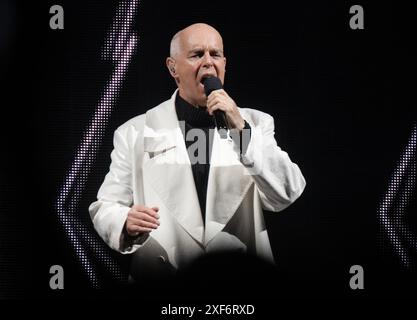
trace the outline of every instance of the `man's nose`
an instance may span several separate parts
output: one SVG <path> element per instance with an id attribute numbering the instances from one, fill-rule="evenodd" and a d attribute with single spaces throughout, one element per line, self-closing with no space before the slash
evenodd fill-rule
<path id="1" fill-rule="evenodd" d="M 209 68 L 213 66 L 213 60 L 209 52 L 205 52 L 203 59 L 203 66 L 207 68 Z"/>

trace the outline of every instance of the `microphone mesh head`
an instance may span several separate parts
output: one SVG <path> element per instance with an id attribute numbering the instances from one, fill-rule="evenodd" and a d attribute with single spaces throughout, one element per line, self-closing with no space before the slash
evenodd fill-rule
<path id="1" fill-rule="evenodd" d="M 221 81 L 218 77 L 214 77 L 214 76 L 212 77 L 208 77 L 203 79 L 202 83 L 203 83 L 206 96 L 209 96 L 212 91 L 222 89 L 223 87 Z"/>

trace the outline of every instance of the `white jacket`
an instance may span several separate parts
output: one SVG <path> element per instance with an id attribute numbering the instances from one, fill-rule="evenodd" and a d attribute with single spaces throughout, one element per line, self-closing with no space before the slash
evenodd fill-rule
<path id="1" fill-rule="evenodd" d="M 270 115 L 253 109 L 239 108 L 241 115 L 251 125 L 251 139 L 245 155 L 240 159 L 238 148 L 231 139 L 221 139 L 216 130 L 214 136 L 207 192 L 205 228 L 203 221 L 189 158 L 175 109 L 175 92 L 171 98 L 151 110 L 128 121 L 116 130 L 114 136 L 114 149 L 111 155 L 110 170 L 98 192 L 98 200 L 90 205 L 89 211 L 97 232 L 110 247 L 122 253 L 135 253 L 144 259 L 168 262 L 175 268 L 182 268 L 206 252 L 214 252 L 218 250 L 239 250 L 256 255 L 270 262 L 274 262 L 261 208 L 276 212 L 283 210 L 300 196 L 305 186 L 305 180 L 298 166 L 290 160 L 287 153 L 279 148 L 274 138 L 274 120 Z M 135 204 L 140 204 L 150 207 L 159 206 L 160 226 L 146 237 L 131 243 L 126 240 L 122 232 L 130 207 Z"/>

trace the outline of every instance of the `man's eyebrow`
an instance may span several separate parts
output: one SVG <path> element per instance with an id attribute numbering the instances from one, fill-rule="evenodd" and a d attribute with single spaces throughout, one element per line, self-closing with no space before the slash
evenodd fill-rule
<path id="1" fill-rule="evenodd" d="M 194 48 L 188 51 L 190 52 L 188 53 L 192 53 L 204 51 L 204 49 L 202 48 Z"/>
<path id="2" fill-rule="evenodd" d="M 203 52 L 204 50 L 204 48 L 194 48 L 188 51 L 189 55 L 191 53 Z M 221 49 L 211 49 L 208 51 L 212 52 L 219 53 L 223 54 L 223 50 Z"/>
<path id="3" fill-rule="evenodd" d="M 219 53 L 223 54 L 223 50 L 221 49 L 213 49 L 209 51 L 212 52 Z"/>

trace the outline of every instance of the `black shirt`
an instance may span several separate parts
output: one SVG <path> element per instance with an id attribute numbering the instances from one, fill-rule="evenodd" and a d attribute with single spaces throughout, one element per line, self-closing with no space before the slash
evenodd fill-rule
<path id="1" fill-rule="evenodd" d="M 210 162 L 215 124 L 214 117 L 210 115 L 205 107 L 196 107 L 190 104 L 177 94 L 175 104 L 177 115 L 183 135 L 191 164 L 195 184 L 204 224 L 205 224 L 207 188 L 210 168 Z M 241 154 L 245 154 L 250 141 L 251 131 L 249 124 L 245 121 L 244 130 L 249 130 L 248 141 L 243 141 L 242 137 L 242 133 L 231 132 L 230 135 L 233 140 L 239 144 Z M 190 130 L 200 128 L 199 132 L 204 134 L 205 141 L 204 148 L 200 149 L 196 147 L 199 136 Z"/>
<path id="2" fill-rule="evenodd" d="M 215 126 L 214 117 L 207 112 L 205 107 L 195 107 L 183 99 L 177 93 L 175 104 L 177 115 L 185 141 L 191 164 L 195 184 L 199 202 L 203 218 L 203 222 L 205 222 L 205 216 L 207 189 L 208 180 L 210 168 L 210 160 L 214 130 Z M 205 141 L 205 149 L 197 148 L 196 149 L 197 143 L 191 148 L 190 148 L 198 139 L 200 137 L 189 130 L 196 129 L 201 129 L 200 132 L 204 133 Z M 180 123 L 184 120 L 184 124 Z"/>

